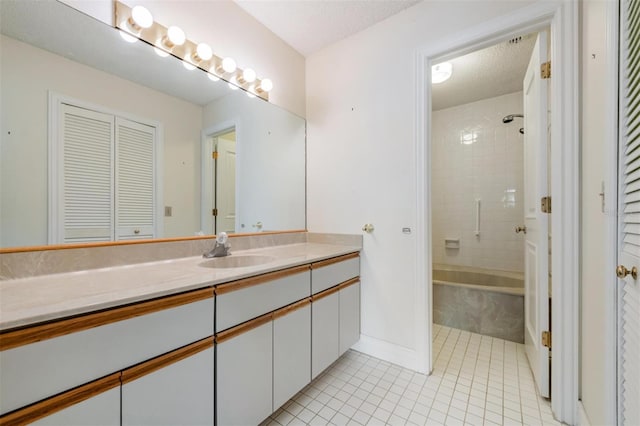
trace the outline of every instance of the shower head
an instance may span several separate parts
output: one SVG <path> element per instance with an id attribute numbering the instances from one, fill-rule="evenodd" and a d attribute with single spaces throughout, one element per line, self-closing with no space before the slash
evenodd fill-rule
<path id="1" fill-rule="evenodd" d="M 512 114 L 505 116 L 502 120 L 504 124 L 512 122 L 514 119 L 514 118 L 518 117 L 522 118 L 524 117 L 523 114 Z"/>

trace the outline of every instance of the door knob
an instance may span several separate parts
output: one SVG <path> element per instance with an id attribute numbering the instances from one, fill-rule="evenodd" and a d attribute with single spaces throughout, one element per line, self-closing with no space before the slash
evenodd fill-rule
<path id="1" fill-rule="evenodd" d="M 631 268 L 631 270 L 627 269 L 624 265 L 618 265 L 616 269 L 616 273 L 617 277 L 622 279 L 629 275 L 635 280 L 637 280 L 638 276 L 638 270 L 635 266 Z"/>
<path id="2" fill-rule="evenodd" d="M 526 226 L 516 226 L 515 231 L 516 233 L 520 233 L 521 232 L 525 234 L 527 233 L 527 229 Z"/>

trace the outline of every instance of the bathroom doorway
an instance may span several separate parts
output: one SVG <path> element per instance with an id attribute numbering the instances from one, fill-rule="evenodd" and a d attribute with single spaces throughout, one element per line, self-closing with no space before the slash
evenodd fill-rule
<path id="1" fill-rule="evenodd" d="M 541 331 L 550 331 L 548 263 L 550 258 L 549 243 L 549 217 L 540 206 L 540 199 L 549 194 L 549 134 L 546 78 L 540 66 L 548 61 L 549 28 L 542 31 L 519 34 L 491 46 L 435 63 L 432 69 L 431 182 L 431 222 L 432 284 L 434 328 L 446 327 L 516 343 L 518 350 L 527 355 L 540 396 L 550 396 L 549 349 L 540 342 Z"/>
<path id="2" fill-rule="evenodd" d="M 232 233 L 236 232 L 236 159 L 237 135 L 235 126 L 228 126 L 221 130 L 206 135 L 203 154 L 202 200 L 203 204 L 202 227 L 203 232 L 210 234 L 217 234 L 221 232 Z"/>

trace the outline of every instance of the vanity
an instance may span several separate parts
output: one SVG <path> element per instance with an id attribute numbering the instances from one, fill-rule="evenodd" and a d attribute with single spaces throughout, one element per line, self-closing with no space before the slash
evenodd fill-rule
<path id="1" fill-rule="evenodd" d="M 328 367 L 360 339 L 360 246 L 306 242 L 237 251 L 227 258 L 205 259 L 193 257 L 11 280 L 0 281 L 2 316 L 0 323 L 0 424 L 195 424 L 240 425 L 259 424 Z M 19 303 L 29 293 L 30 306 Z"/>

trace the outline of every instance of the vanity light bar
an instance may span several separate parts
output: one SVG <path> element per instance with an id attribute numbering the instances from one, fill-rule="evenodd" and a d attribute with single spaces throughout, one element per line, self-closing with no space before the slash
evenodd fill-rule
<path id="1" fill-rule="evenodd" d="M 223 79 L 246 91 L 248 94 L 257 96 L 265 100 L 269 100 L 269 91 L 274 87 L 270 79 L 257 79 L 254 71 L 250 69 L 243 70 L 236 67 L 235 62 L 230 58 L 221 58 L 212 53 L 211 48 L 203 43 L 197 44 L 185 37 L 183 32 L 176 27 L 167 28 L 154 21 L 149 13 L 142 15 L 145 22 L 140 26 L 140 5 L 133 8 L 115 0 L 115 27 L 125 33 L 144 41 L 158 49 L 178 58 L 184 62 L 207 72 L 214 81 L 216 77 Z M 181 32 L 181 37 L 177 41 L 175 31 Z"/>

